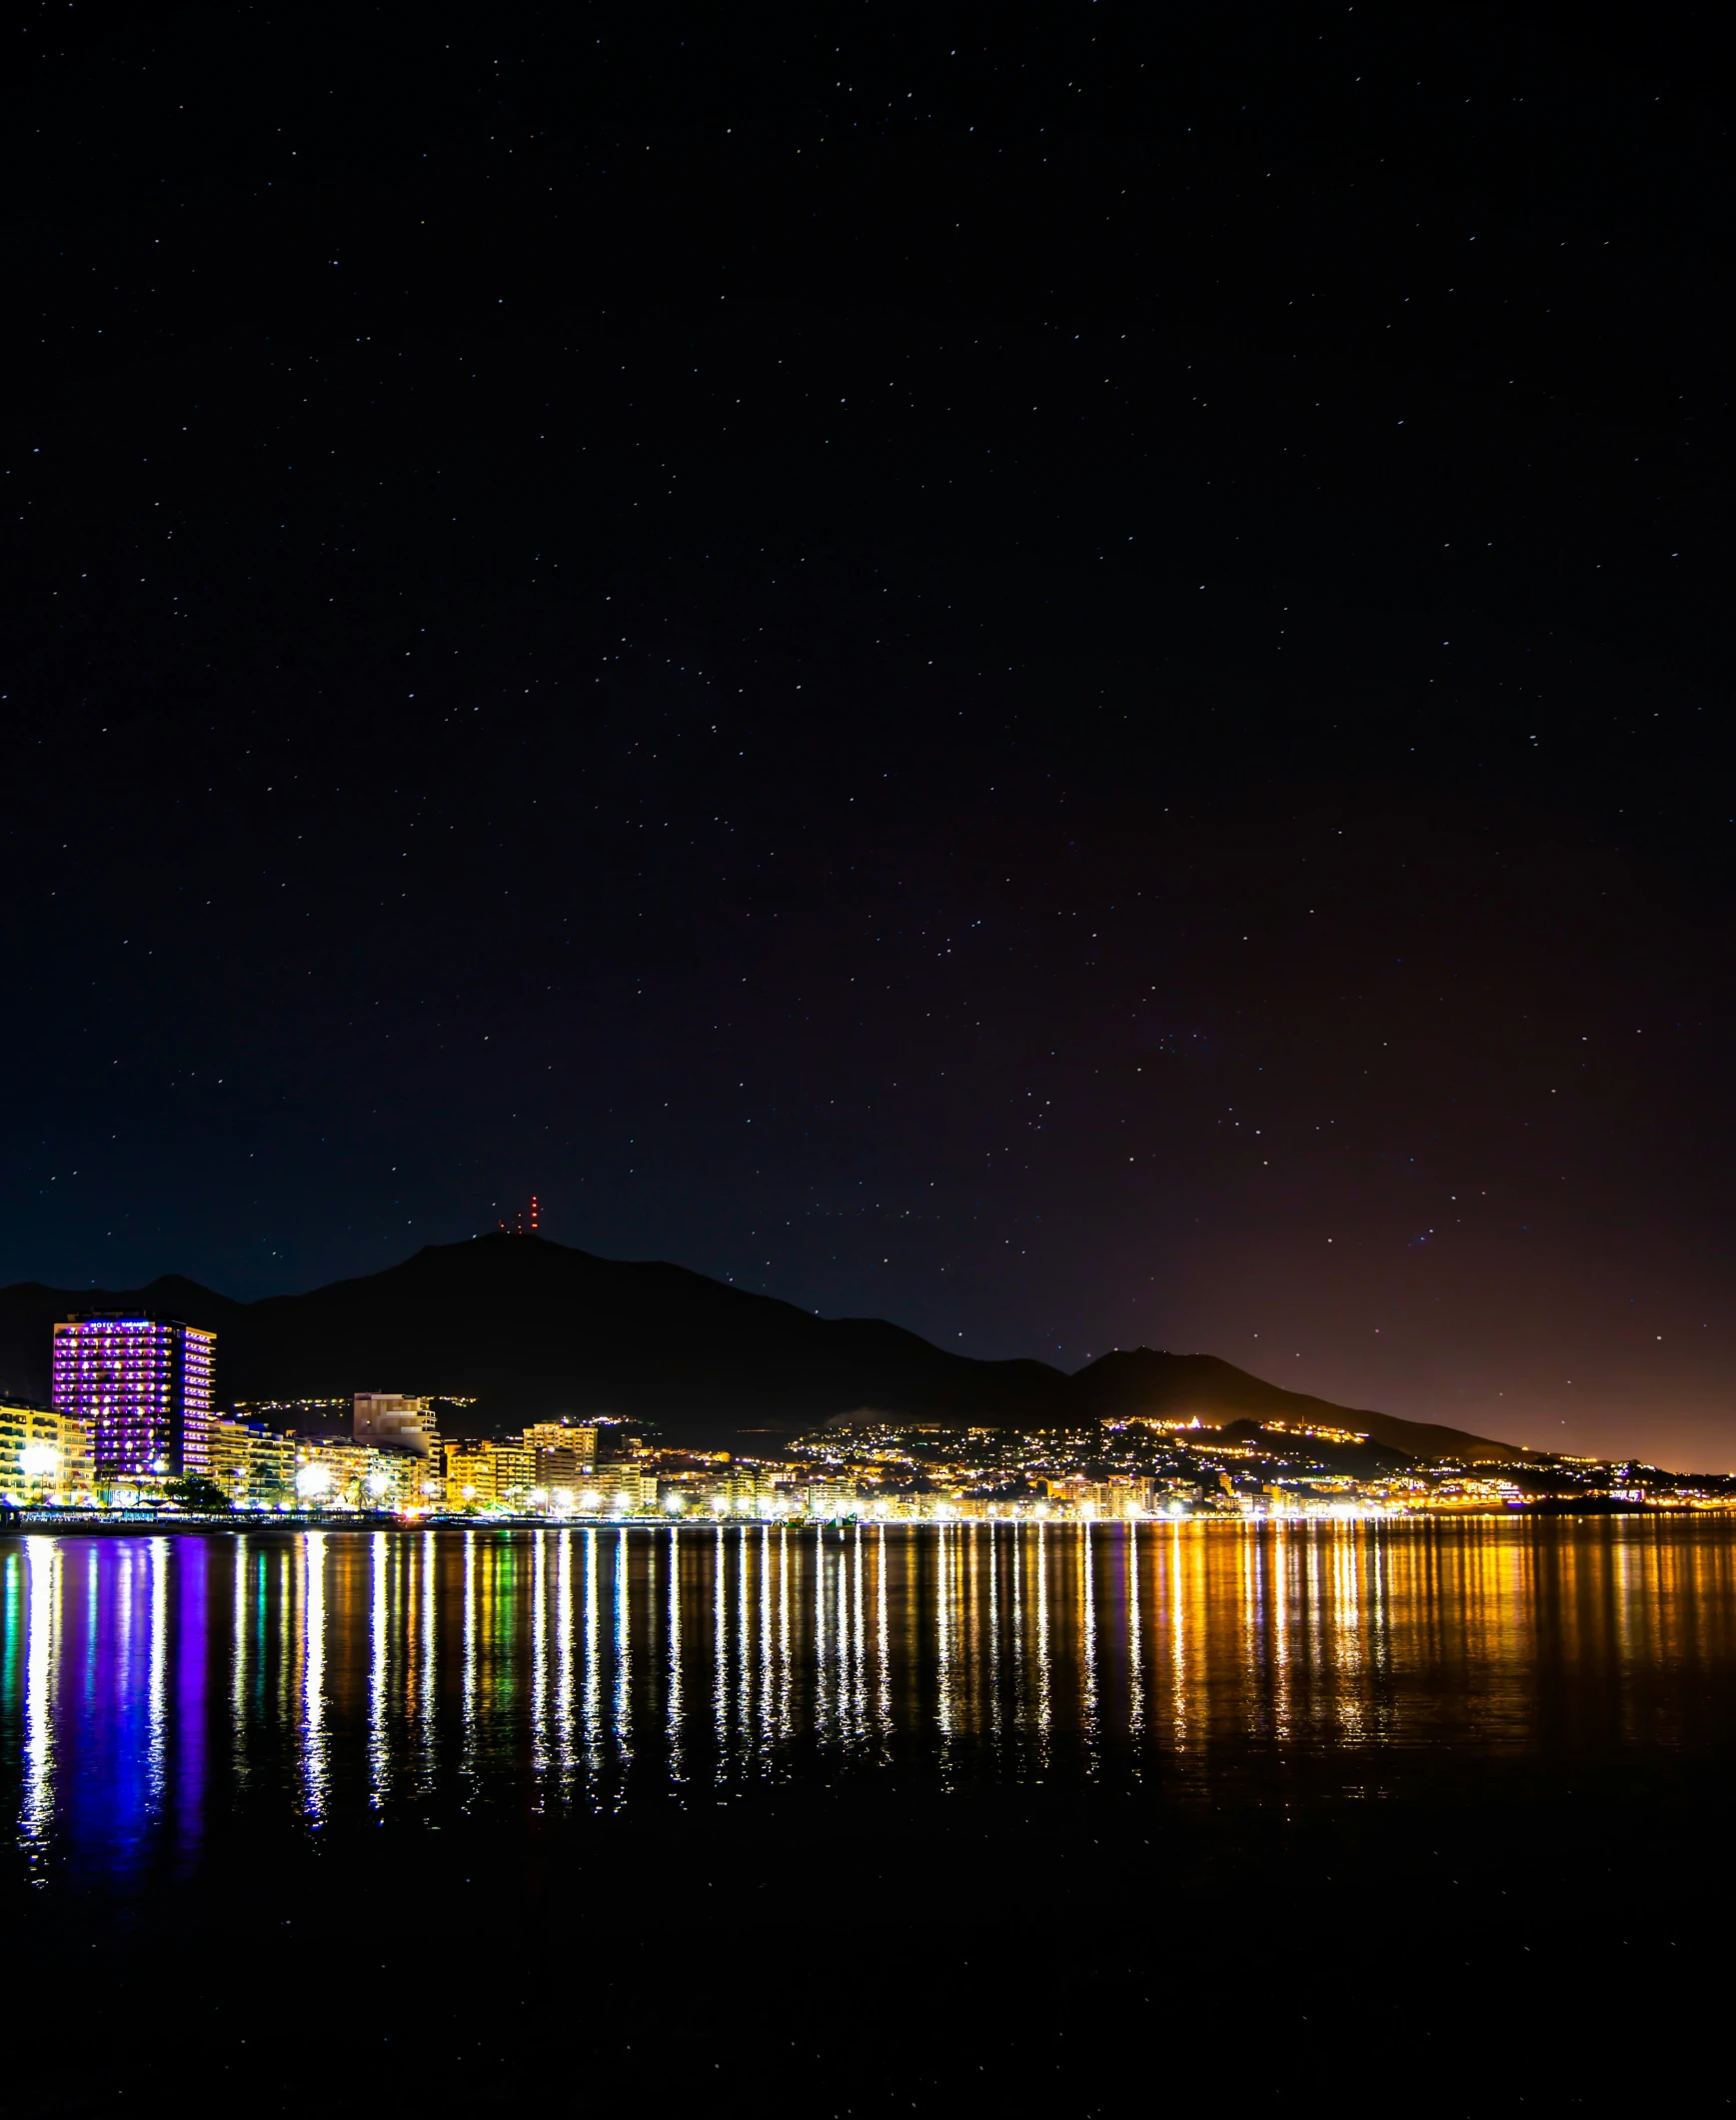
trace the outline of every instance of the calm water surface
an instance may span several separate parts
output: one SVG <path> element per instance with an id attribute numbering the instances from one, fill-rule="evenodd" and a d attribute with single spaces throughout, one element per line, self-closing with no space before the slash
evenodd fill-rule
<path id="1" fill-rule="evenodd" d="M 428 1826 L 484 1817 L 538 1831 L 800 1783 L 915 1773 L 939 1791 L 1144 1784 L 1156 1800 L 1222 1805 L 1306 1774 L 1351 1796 L 1387 1796 L 1415 1762 L 1573 1764 L 1623 1755 L 1736 1754 L 1736 1535 L 1720 1520 L 1626 1519 L 1245 1526 L 668 1527 L 15 1537 L 0 1545 L 0 1779 L 27 1877 L 105 1887 L 196 1869 L 217 1822 L 316 1837 L 371 1820 Z"/>

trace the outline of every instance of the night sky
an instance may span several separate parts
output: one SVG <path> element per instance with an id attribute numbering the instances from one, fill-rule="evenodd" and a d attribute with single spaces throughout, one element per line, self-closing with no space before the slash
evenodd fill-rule
<path id="1" fill-rule="evenodd" d="M 1736 1465 L 1731 1001 L 1729 138 L 1718 74 L 1669 11 L 1546 29 L 1508 9 L 1163 9 L 1102 3 L 988 8 L 46 6 L 26 13 L 5 71 L 11 386 L 3 406 L 5 1023 L 0 1278 L 127 1286 L 178 1269 L 238 1296 L 312 1286 L 511 1219 L 534 1189 L 548 1235 L 616 1256 L 664 1256 L 832 1313 L 886 1314 L 959 1351 L 1079 1363 L 1115 1344 L 1210 1350 L 1290 1386 L 1555 1448 Z"/>

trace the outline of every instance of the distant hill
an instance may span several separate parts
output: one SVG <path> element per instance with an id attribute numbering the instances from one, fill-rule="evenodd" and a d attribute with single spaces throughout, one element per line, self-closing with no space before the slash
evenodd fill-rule
<path id="1" fill-rule="evenodd" d="M 1294 1424 L 1317 1424 L 1353 1430 L 1415 1457 L 1459 1456 L 1472 1461 L 1516 1461 L 1531 1454 L 1521 1448 L 1436 1424 L 1414 1422 L 1368 1409 L 1351 1408 L 1271 1384 L 1211 1355 L 1170 1353 L 1142 1348 L 1108 1353 L 1074 1375 L 1069 1381 L 1079 1409 L 1103 1418 L 1142 1413 L 1181 1418 L 1196 1412 L 1203 1419 L 1274 1416 Z"/>
<path id="2" fill-rule="evenodd" d="M 128 1308 L 171 1314 L 218 1331 L 219 1393 L 226 1400 L 333 1396 L 368 1388 L 478 1399 L 474 1426 L 483 1433 L 546 1415 L 610 1412 L 659 1422 L 667 1441 L 754 1449 L 852 1410 L 990 1423 L 1053 1423 L 1135 1412 L 1220 1418 L 1276 1416 L 1358 1429 L 1400 1449 L 1492 1458 L 1523 1455 L 1511 1446 L 1340 1406 L 1275 1387 L 1212 1357 L 1137 1350 L 1107 1355 L 1072 1376 L 1037 1360 L 981 1361 L 949 1352 L 881 1319 L 830 1319 L 667 1263 L 612 1261 L 537 1237 L 498 1234 L 426 1249 L 384 1272 L 244 1304 L 173 1275 L 136 1290 L 54 1289 L 28 1282 L 0 1290 L 0 1389 L 43 1400 L 49 1395 L 51 1323 L 75 1311 Z"/>

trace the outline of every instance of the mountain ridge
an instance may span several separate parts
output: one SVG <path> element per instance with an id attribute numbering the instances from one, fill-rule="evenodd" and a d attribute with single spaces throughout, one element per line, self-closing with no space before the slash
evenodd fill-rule
<path id="1" fill-rule="evenodd" d="M 342 1396 L 363 1388 L 477 1399 L 476 1426 L 499 1430 L 532 1417 L 608 1412 L 658 1421 L 668 1441 L 751 1448 L 867 1407 L 901 1418 L 952 1417 L 980 1424 L 1050 1425 L 1143 1412 L 1161 1417 L 1261 1415 L 1356 1429 L 1413 1454 L 1515 1460 L 1528 1454 L 1513 1444 L 1291 1392 L 1210 1355 L 1119 1349 L 1070 1374 L 1036 1359 L 982 1360 L 945 1350 L 882 1318 L 824 1318 L 782 1299 L 725 1283 L 667 1261 L 615 1261 L 538 1236 L 492 1234 L 450 1245 L 430 1245 L 391 1267 L 302 1292 L 241 1302 L 174 1273 L 132 1290 L 60 1289 L 25 1281 L 0 1290 L 0 1386 L 39 1400 L 48 1396 L 52 1322 L 81 1309 L 151 1309 L 217 1330 L 221 1400 Z"/>

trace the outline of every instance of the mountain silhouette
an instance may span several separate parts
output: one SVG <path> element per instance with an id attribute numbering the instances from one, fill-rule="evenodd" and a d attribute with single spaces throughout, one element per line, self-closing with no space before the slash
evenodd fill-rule
<path id="1" fill-rule="evenodd" d="M 49 1395 L 52 1322 L 81 1310 L 129 1309 L 178 1317 L 217 1331 L 219 1394 L 223 1401 L 340 1396 L 367 1389 L 476 1399 L 470 1427 L 495 1433 L 537 1417 L 607 1413 L 657 1422 L 666 1442 L 773 1451 L 778 1439 L 845 1414 L 1053 1425 L 1137 1413 L 1211 1420 L 1243 1416 L 1357 1429 L 1407 1452 L 1487 1458 L 1524 1455 L 1512 1446 L 1285 1391 L 1211 1356 L 1139 1349 L 1108 1354 L 1073 1375 L 1036 1360 L 983 1361 L 948 1352 L 883 1319 L 828 1318 L 665 1262 L 613 1261 L 536 1236 L 493 1234 L 425 1249 L 393 1268 L 300 1293 L 240 1303 L 175 1274 L 135 1290 L 57 1289 L 25 1282 L 0 1290 L 0 1388 L 41 1401 Z"/>

